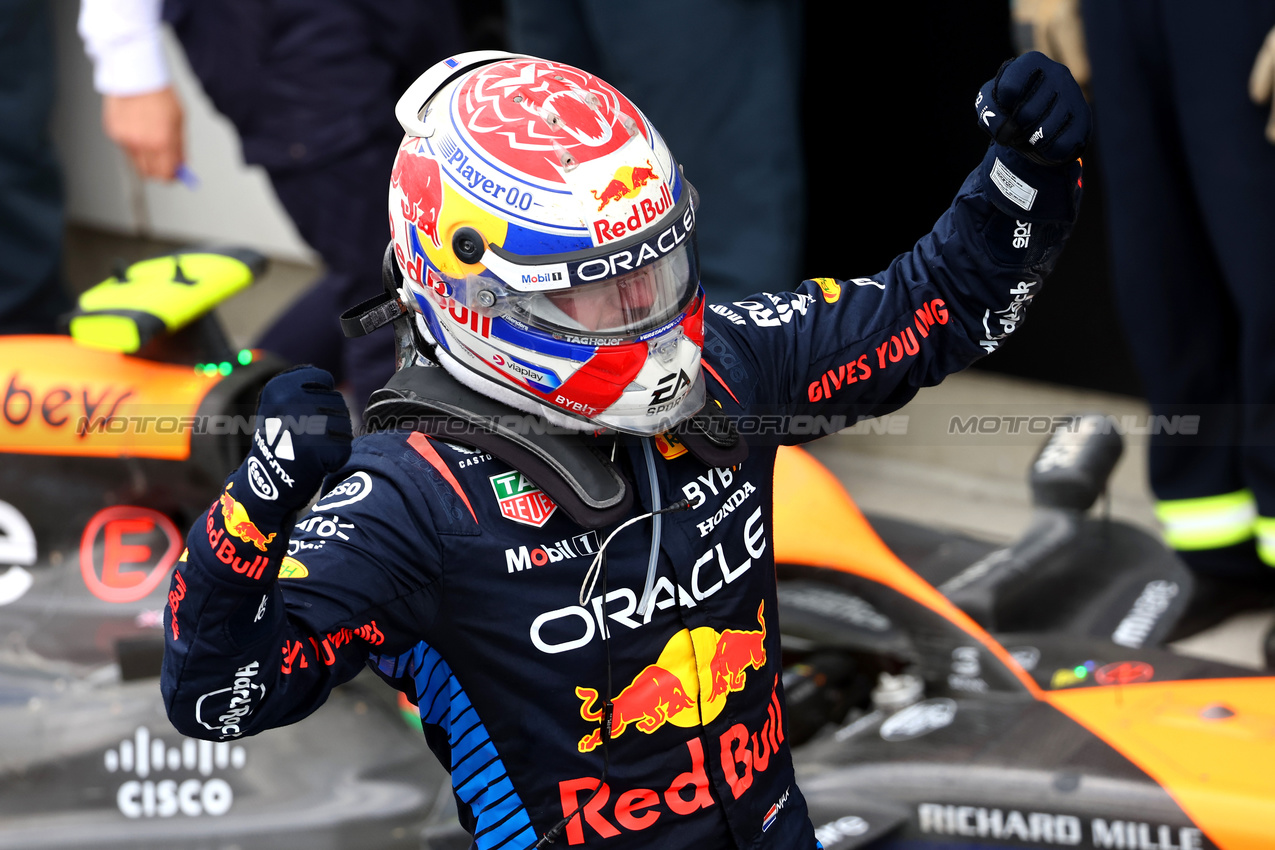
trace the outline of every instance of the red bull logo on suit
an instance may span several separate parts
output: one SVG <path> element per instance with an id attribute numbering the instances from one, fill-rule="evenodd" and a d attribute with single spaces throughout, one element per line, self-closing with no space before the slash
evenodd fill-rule
<path id="1" fill-rule="evenodd" d="M 660 728 L 673 716 L 695 705 L 695 700 L 689 696 L 679 676 L 655 664 L 650 664 L 613 700 L 613 714 L 611 724 L 611 737 L 619 737 L 630 724 L 636 725 L 639 730 L 648 734 Z M 585 701 L 580 714 L 587 722 L 603 720 L 603 710 L 594 708 L 599 695 L 594 688 L 576 687 L 576 695 Z M 582 739 L 577 748 L 582 752 L 590 752 L 601 743 L 601 727 Z"/>
<path id="2" fill-rule="evenodd" d="M 716 642 L 716 648 L 709 665 L 712 686 L 708 700 L 743 689 L 748 668 L 760 670 L 766 663 L 764 607 L 764 602 L 759 606 L 757 615 L 760 631 L 724 630 Z"/>
<path id="3" fill-rule="evenodd" d="M 559 781 L 563 816 L 572 816 L 565 831 L 570 846 L 585 843 L 588 832 L 605 839 L 648 828 L 665 816 L 687 816 L 716 804 L 706 770 L 706 758 L 717 759 L 731 796 L 738 799 L 753 786 L 755 775 L 766 772 L 784 740 L 782 709 L 778 694 L 778 676 L 774 674 L 765 717 L 756 729 L 737 722 L 706 743 L 700 727 L 719 717 L 730 694 L 743 689 L 750 670 L 762 670 L 766 663 L 764 602 L 758 607 L 758 630 L 683 629 L 670 638 L 657 660 L 641 670 L 613 700 L 611 736 L 618 739 L 630 727 L 649 735 L 668 725 L 701 730 L 684 741 L 691 769 L 643 788 L 615 789 L 591 776 Z M 576 695 L 582 700 L 581 717 L 595 724 L 604 718 L 596 688 L 576 687 Z M 592 752 L 601 742 L 601 728 L 596 728 L 578 742 L 580 752 Z M 770 827 L 789 798 L 786 790 L 765 815 L 763 827 Z"/>
<path id="4" fill-rule="evenodd" d="M 265 536 L 251 520 L 246 509 L 229 493 L 234 484 L 230 483 L 219 499 L 226 532 L 242 541 L 250 543 L 263 553 L 276 536 L 275 532 Z"/>
<path id="5" fill-rule="evenodd" d="M 657 660 L 642 670 L 613 700 L 611 737 L 618 738 L 631 725 L 649 735 L 668 723 L 687 728 L 710 722 L 720 713 L 729 694 L 743 690 L 749 670 L 761 670 L 766 664 L 764 602 L 759 605 L 757 616 L 759 629 L 750 631 L 730 629 L 720 632 L 708 627 L 681 630 L 670 638 Z M 585 721 L 596 723 L 604 718 L 597 689 L 580 686 L 574 692 L 583 702 L 580 712 Z M 590 752 L 601 743 L 601 727 L 582 738 L 578 745 L 579 752 Z"/>

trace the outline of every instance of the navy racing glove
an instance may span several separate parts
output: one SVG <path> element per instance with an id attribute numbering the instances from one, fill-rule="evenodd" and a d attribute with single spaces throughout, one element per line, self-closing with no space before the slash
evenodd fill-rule
<path id="1" fill-rule="evenodd" d="M 982 85 L 975 103 L 979 124 L 996 142 L 1016 150 L 1039 165 L 1053 166 L 1070 163 L 1082 155 L 1089 141 L 1092 122 L 1090 110 L 1082 91 L 1067 67 L 1035 51 L 1004 62 L 994 78 Z"/>
<path id="2" fill-rule="evenodd" d="M 233 490 L 233 497 L 272 525 L 306 506 L 328 473 L 338 470 L 349 457 L 352 438 L 351 418 L 343 397 L 334 387 L 333 377 L 325 370 L 312 366 L 297 366 L 275 375 L 263 388 L 259 401 L 251 449 L 245 461 L 227 482 L 227 492 Z"/>
<path id="3" fill-rule="evenodd" d="M 262 390 L 255 419 L 252 446 L 244 462 L 227 478 L 223 492 L 187 535 L 189 566 L 221 581 L 254 587 L 274 580 L 287 549 L 293 515 L 306 506 L 329 472 L 338 470 L 349 457 L 352 439 L 351 418 L 342 396 L 334 389 L 331 374 L 310 365 L 289 369 L 272 378 Z M 254 630 L 241 624 L 244 635 Z M 174 578 L 175 585 L 182 580 L 180 571 Z M 175 640 L 179 632 L 175 625 L 172 632 Z M 262 618 L 250 618 L 254 625 Z"/>

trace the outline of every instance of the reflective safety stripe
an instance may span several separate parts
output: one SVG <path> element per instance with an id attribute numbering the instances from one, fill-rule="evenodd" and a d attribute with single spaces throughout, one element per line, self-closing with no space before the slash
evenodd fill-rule
<path id="1" fill-rule="evenodd" d="M 1231 493 L 1201 498 L 1159 501 L 1156 507 L 1156 515 L 1163 525 L 1163 534 L 1168 545 L 1177 550 L 1190 551 L 1224 547 L 1242 542 L 1254 536 L 1257 517 L 1256 506 L 1252 493 L 1246 489 Z"/>
<path id="2" fill-rule="evenodd" d="M 1257 537 L 1257 546 L 1258 554 L 1262 561 L 1269 566 L 1275 567 L 1275 518 L 1258 517 L 1255 526 Z"/>

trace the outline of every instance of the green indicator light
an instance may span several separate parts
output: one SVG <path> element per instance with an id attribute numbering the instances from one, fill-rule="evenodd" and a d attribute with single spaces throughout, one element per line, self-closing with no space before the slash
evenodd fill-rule
<path id="1" fill-rule="evenodd" d="M 1088 670 L 1083 666 L 1077 666 L 1074 670 L 1075 675 L 1079 678 L 1084 678 L 1088 675 Z"/>
<path id="2" fill-rule="evenodd" d="M 217 368 L 216 364 L 210 364 L 212 363 L 204 365 L 204 371 L 205 375 L 209 376 L 213 376 L 217 375 Z"/>
<path id="3" fill-rule="evenodd" d="M 253 359 L 253 355 L 251 351 L 247 349 L 243 349 L 238 352 L 237 358 L 239 365 L 249 365 Z"/>
<path id="4" fill-rule="evenodd" d="M 230 362 L 224 361 L 219 365 L 218 370 L 221 375 L 225 376 L 230 374 L 232 370 L 232 366 Z"/>
<path id="5" fill-rule="evenodd" d="M 194 369 L 197 374 L 203 374 L 204 370 L 204 364 L 198 363 L 194 365 Z"/>

